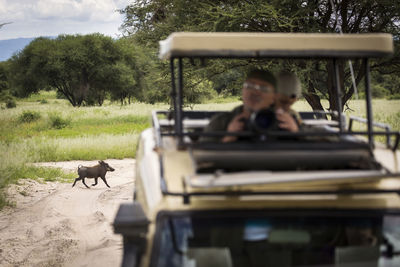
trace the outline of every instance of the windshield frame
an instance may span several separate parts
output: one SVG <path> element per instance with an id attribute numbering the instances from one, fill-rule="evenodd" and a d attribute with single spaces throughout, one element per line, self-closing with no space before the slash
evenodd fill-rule
<path id="1" fill-rule="evenodd" d="M 251 219 L 259 217 L 264 219 L 266 215 L 272 218 L 297 217 L 308 217 L 312 216 L 314 217 L 351 218 L 363 217 L 378 218 L 382 218 L 385 216 L 400 216 L 400 209 L 338 209 L 334 208 L 328 209 L 297 208 L 283 209 L 267 208 L 265 209 L 237 209 L 199 210 L 171 211 L 162 210 L 157 214 L 155 224 L 155 232 L 153 238 L 150 256 L 150 267 L 157 267 L 157 264 L 160 257 L 161 243 L 161 235 L 163 223 L 169 218 L 182 218 L 188 216 L 201 218 L 210 217 L 225 218 L 234 216 L 238 216 L 240 218 L 247 218 L 252 215 Z"/>

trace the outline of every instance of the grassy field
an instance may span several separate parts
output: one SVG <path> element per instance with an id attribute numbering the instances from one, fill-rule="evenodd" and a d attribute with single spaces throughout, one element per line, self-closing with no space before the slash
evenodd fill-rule
<path id="1" fill-rule="evenodd" d="M 67 101 L 56 99 L 55 92 L 43 92 L 26 99 L 17 102 L 17 108 L 9 109 L 2 109 L 0 115 L 0 192 L 7 184 L 15 183 L 22 178 L 32 178 L 39 177 L 45 180 L 52 180 L 56 179 L 70 181 L 75 175 L 67 174 L 57 170 L 35 167 L 27 163 L 54 161 L 81 160 L 89 160 L 113 158 L 120 159 L 129 157 L 134 158 L 138 135 L 144 129 L 150 126 L 150 111 L 156 109 L 169 109 L 167 104 L 158 104 L 154 105 L 139 103 L 123 106 L 116 104 L 107 103 L 101 107 L 86 107 L 74 108 Z M 373 104 L 374 112 L 374 118 L 378 121 L 390 124 L 394 130 L 400 130 L 400 100 L 375 100 Z M 228 100 L 216 100 L 212 103 L 200 104 L 190 107 L 197 110 L 230 110 L 241 102 L 232 98 Z M 347 115 L 354 115 L 365 117 L 365 105 L 363 100 L 349 101 L 349 108 L 346 112 Z M 305 101 L 298 101 L 293 108 L 297 110 L 312 110 Z M 5 196 L 0 193 L 0 208 L 6 204 Z M 325 107 L 328 102 L 324 102 Z"/>
<path id="2" fill-rule="evenodd" d="M 117 104 L 108 104 L 101 107 L 88 107 L 74 108 L 67 101 L 56 99 L 55 92 L 44 92 L 17 102 L 17 108 L 9 109 L 2 109 L 0 115 L 0 192 L 7 184 L 15 183 L 22 178 L 41 178 L 47 181 L 56 179 L 64 181 L 71 181 L 75 175 L 48 168 L 35 167 L 28 163 L 49 161 L 86 160 L 135 157 L 135 151 L 138 134 L 144 129 L 150 125 L 150 111 L 157 108 L 166 109 L 167 105 L 158 105 L 134 104 L 127 106 L 121 106 Z M 4 194 L 0 193 L 0 208 L 7 203 Z"/>

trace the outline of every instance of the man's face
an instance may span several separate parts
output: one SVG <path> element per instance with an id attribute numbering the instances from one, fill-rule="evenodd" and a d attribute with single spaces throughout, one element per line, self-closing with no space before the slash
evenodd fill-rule
<path id="1" fill-rule="evenodd" d="M 275 106 L 276 108 L 280 108 L 287 112 L 288 111 L 289 111 L 291 106 L 295 103 L 297 99 L 296 97 L 292 97 L 292 98 L 288 96 L 278 93 L 277 92 L 275 99 Z"/>
<path id="2" fill-rule="evenodd" d="M 257 79 L 247 79 L 243 86 L 242 91 L 242 95 L 243 103 L 246 108 L 251 111 L 258 111 L 262 109 L 270 107 L 274 103 L 275 93 L 275 89 L 273 85 L 265 81 Z"/>

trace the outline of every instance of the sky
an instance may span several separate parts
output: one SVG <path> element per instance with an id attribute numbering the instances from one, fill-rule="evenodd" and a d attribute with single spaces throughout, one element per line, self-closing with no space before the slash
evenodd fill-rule
<path id="1" fill-rule="evenodd" d="M 78 34 L 101 33 L 115 38 L 119 37 L 121 33 L 118 28 L 122 25 L 123 17 L 116 10 L 127 6 L 130 0 L 0 0 L 0 24 L 6 23 L 10 23 L 0 28 L 0 40 L 19 38 L 46 36 L 57 36 L 60 34 Z"/>

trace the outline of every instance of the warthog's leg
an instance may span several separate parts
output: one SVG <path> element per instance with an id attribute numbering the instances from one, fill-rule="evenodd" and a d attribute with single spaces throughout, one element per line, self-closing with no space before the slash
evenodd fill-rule
<path id="1" fill-rule="evenodd" d="M 95 183 L 93 184 L 92 185 L 92 186 L 96 186 L 98 182 L 98 177 L 95 177 L 97 178 L 93 178 L 95 179 Z"/>
<path id="2" fill-rule="evenodd" d="M 90 187 L 85 183 L 85 178 L 82 178 L 82 181 L 84 185 L 88 188 Z"/>
<path id="3" fill-rule="evenodd" d="M 101 177 L 102 181 L 103 180 L 106 185 L 106 186 L 110 188 L 110 186 L 108 185 L 106 180 L 105 177 Z"/>
<path id="4" fill-rule="evenodd" d="M 79 177 L 77 178 L 76 178 L 72 186 L 73 187 L 74 187 L 77 181 L 81 180 L 81 178 Z"/>

